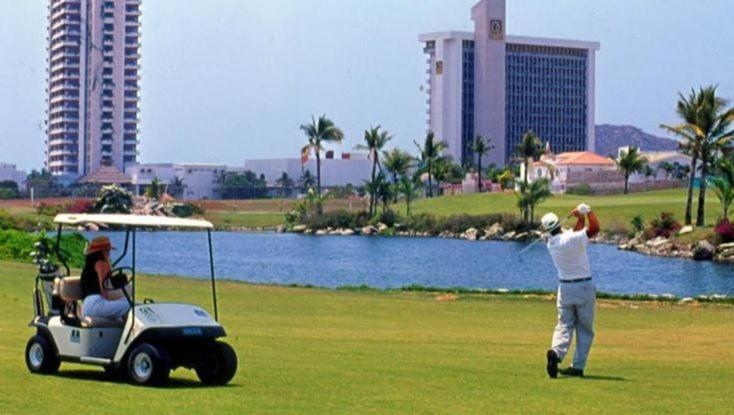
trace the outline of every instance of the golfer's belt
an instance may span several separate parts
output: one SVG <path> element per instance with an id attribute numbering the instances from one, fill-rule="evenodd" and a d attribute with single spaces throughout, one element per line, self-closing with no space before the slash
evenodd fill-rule
<path id="1" fill-rule="evenodd" d="M 590 277 L 586 277 L 588 278 L 583 278 L 568 280 L 559 280 L 560 283 L 577 283 L 590 281 L 593 279 Z"/>

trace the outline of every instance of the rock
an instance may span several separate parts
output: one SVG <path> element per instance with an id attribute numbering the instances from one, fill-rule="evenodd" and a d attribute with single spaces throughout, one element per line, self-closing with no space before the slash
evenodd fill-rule
<path id="1" fill-rule="evenodd" d="M 305 229 L 303 232 L 304 235 L 312 235 L 314 233 L 312 229 Z"/>
<path id="2" fill-rule="evenodd" d="M 504 229 L 502 227 L 499 223 L 496 223 L 491 226 L 485 230 L 485 236 L 489 239 L 493 239 L 497 238 L 504 233 Z"/>
<path id="3" fill-rule="evenodd" d="M 713 259 L 716 248 L 710 243 L 706 240 L 700 240 L 696 245 L 693 250 L 693 259 L 697 261 L 709 261 Z"/>
<path id="4" fill-rule="evenodd" d="M 660 247 L 669 242 L 668 241 L 667 239 L 663 237 L 657 237 L 655 238 L 650 240 L 644 243 L 646 247 L 655 249 Z"/>
<path id="5" fill-rule="evenodd" d="M 279 233 L 284 233 L 286 230 L 286 226 L 281 224 L 276 227 L 276 232 Z"/>
<path id="6" fill-rule="evenodd" d="M 676 296 L 674 294 L 670 293 L 665 293 L 661 295 L 660 294 L 660 298 L 662 298 L 671 300 L 676 298 Z"/>
<path id="7" fill-rule="evenodd" d="M 92 223 L 87 223 L 85 226 L 86 230 L 91 231 L 99 231 L 99 227 L 96 224 Z"/>
<path id="8" fill-rule="evenodd" d="M 408 230 L 407 227 L 407 225 L 400 223 L 396 223 L 394 226 L 395 230 L 400 232 L 404 232 Z"/>
<path id="9" fill-rule="evenodd" d="M 375 235 L 378 233 L 378 229 L 373 226 L 369 225 L 364 227 L 363 227 L 360 232 L 363 236 L 364 235 L 368 236 Z"/>
<path id="10" fill-rule="evenodd" d="M 328 231 L 323 229 L 319 229 L 314 233 L 316 236 L 320 236 L 327 235 L 328 233 Z"/>
<path id="11" fill-rule="evenodd" d="M 355 234 L 354 230 L 350 229 L 345 229 L 341 230 L 340 234 L 344 236 L 350 236 Z"/>
<path id="12" fill-rule="evenodd" d="M 679 230 L 677 234 L 680 235 L 684 235 L 692 232 L 693 231 L 693 227 L 690 225 L 686 225 Z"/>
<path id="13" fill-rule="evenodd" d="M 527 232 L 521 232 L 523 233 L 516 234 L 513 239 L 517 241 L 524 241 L 528 239 L 529 239 L 529 233 Z"/>
<path id="14" fill-rule="evenodd" d="M 308 228 L 307 229 L 307 225 L 303 224 L 298 224 L 300 225 L 297 225 L 292 228 L 292 232 L 297 233 L 301 233 L 305 232 Z"/>
<path id="15" fill-rule="evenodd" d="M 690 297 L 686 297 L 679 300 L 679 303 L 690 303 L 694 301 L 694 299 Z"/>
<path id="16" fill-rule="evenodd" d="M 468 240 L 473 241 L 477 239 L 479 235 L 477 229 L 472 227 L 472 228 L 467 229 L 462 236 L 463 239 L 467 239 Z"/>
<path id="17" fill-rule="evenodd" d="M 341 235 L 342 229 L 338 229 L 330 230 L 327 229 L 327 233 L 330 235 Z"/>
<path id="18" fill-rule="evenodd" d="M 501 239 L 506 241 L 514 239 L 516 232 L 514 231 L 510 231 L 502 236 Z"/>
<path id="19" fill-rule="evenodd" d="M 388 226 L 386 224 L 382 223 L 378 223 L 377 230 L 380 234 L 381 233 L 388 229 Z"/>

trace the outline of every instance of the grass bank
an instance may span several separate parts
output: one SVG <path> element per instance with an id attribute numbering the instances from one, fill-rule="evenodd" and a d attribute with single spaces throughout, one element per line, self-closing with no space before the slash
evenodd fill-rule
<path id="1" fill-rule="evenodd" d="M 555 306 L 551 296 L 492 295 L 330 290 L 260 286 L 225 281 L 219 284 L 221 317 L 240 359 L 240 369 L 231 386 L 220 388 L 200 387 L 193 373 L 184 370 L 174 371 L 170 388 L 148 389 L 107 381 L 101 369 L 64 363 L 58 376 L 29 375 L 23 363 L 23 348 L 32 331 L 26 325 L 30 317 L 30 293 L 35 269 L 21 264 L 0 262 L 3 286 L 0 308 L 0 406 L 4 413 L 42 413 L 70 407 L 69 396 L 84 396 L 73 403 L 74 411 L 82 413 L 435 413 L 723 413 L 731 411 L 734 362 L 734 306 L 705 304 L 683 305 L 652 302 L 600 301 L 597 314 L 597 338 L 585 379 L 548 380 L 544 372 L 544 355 L 555 320 Z M 207 281 L 149 276 L 140 280 L 141 295 L 161 300 L 172 299 L 210 305 Z"/>

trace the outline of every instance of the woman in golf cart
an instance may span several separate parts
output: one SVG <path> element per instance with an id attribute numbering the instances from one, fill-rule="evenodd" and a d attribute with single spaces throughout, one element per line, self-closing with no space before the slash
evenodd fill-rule
<path id="1" fill-rule="evenodd" d="M 113 319 L 123 317 L 128 313 L 130 306 L 126 298 L 114 294 L 109 279 L 111 274 L 110 253 L 113 248 L 108 238 L 104 236 L 94 238 L 89 244 L 85 252 L 85 265 L 81 275 L 81 286 L 83 297 L 82 314 L 86 317 L 99 317 Z"/>

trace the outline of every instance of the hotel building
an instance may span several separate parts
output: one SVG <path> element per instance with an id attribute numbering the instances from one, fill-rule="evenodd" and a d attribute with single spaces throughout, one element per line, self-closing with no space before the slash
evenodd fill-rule
<path id="1" fill-rule="evenodd" d="M 126 166 L 137 162 L 138 150 L 139 96 L 140 0 L 48 0 L 48 90 L 46 167 L 54 175 L 73 181 L 93 173 L 101 166 L 110 166 L 120 171 Z"/>
<path id="2" fill-rule="evenodd" d="M 474 157 L 471 147 L 473 139 L 479 135 L 491 140 L 494 149 L 489 153 L 488 162 L 502 166 L 511 160 L 515 148 L 526 130 L 532 130 L 546 143 L 559 152 L 580 151 L 595 151 L 595 53 L 600 47 L 599 43 L 582 41 L 510 36 L 506 34 L 505 0 L 482 0 L 472 8 L 471 13 L 475 28 L 473 33 L 452 31 L 421 34 L 419 40 L 427 57 L 428 130 L 448 144 L 448 152 L 456 162 L 472 163 Z"/>

